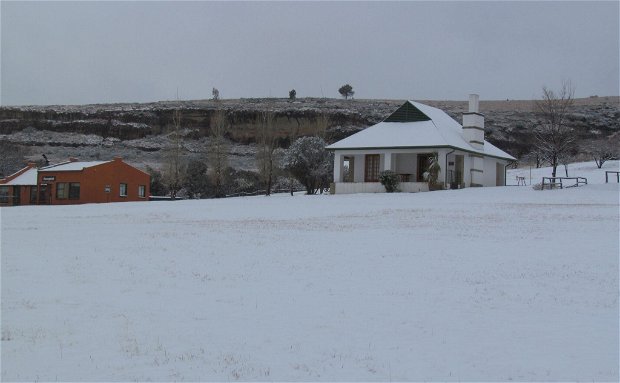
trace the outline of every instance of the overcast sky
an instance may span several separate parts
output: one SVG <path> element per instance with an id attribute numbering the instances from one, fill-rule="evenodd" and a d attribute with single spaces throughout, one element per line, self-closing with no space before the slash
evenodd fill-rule
<path id="1" fill-rule="evenodd" d="M 297 2 L 48 2 L 42 3 L 1 1 L 1 100 L 2 105 L 140 102 L 176 99 L 177 88 L 180 99 L 210 99 L 212 87 L 218 88 L 222 98 L 287 97 L 290 89 L 296 89 L 298 97 L 339 97 L 338 88 L 347 82 L 353 86 L 356 98 L 420 99 L 464 100 L 469 93 L 479 93 L 482 99 L 528 99 L 540 97 L 542 85 L 558 89 L 563 79 L 571 79 L 578 97 L 619 95 L 619 1 L 601 2 Z"/>

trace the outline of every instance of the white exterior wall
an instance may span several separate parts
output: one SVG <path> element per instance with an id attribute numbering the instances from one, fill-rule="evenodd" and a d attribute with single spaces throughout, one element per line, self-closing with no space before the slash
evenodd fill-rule
<path id="1" fill-rule="evenodd" d="M 502 175 L 501 173 L 502 182 L 502 186 L 505 185 L 505 175 L 504 171 L 505 167 L 508 163 L 508 161 L 494 158 L 486 157 L 484 160 L 484 186 L 497 186 L 496 182 L 497 170 L 497 164 L 499 163 L 501 166 Z"/>
<path id="2" fill-rule="evenodd" d="M 379 182 L 371 183 L 364 182 L 365 166 L 365 154 L 380 154 L 380 170 L 392 170 L 399 174 L 412 174 L 412 181 L 416 181 L 417 173 L 417 155 L 426 153 L 437 152 L 441 170 L 439 177 L 439 182 L 446 182 L 447 170 L 455 170 L 454 165 L 448 166 L 449 161 L 455 162 L 455 155 L 464 155 L 463 182 L 467 188 L 474 184 L 485 186 L 496 186 L 496 165 L 499 161 L 503 167 L 508 161 L 487 157 L 482 157 L 458 150 L 446 149 L 432 149 L 393 149 L 387 152 L 378 149 L 370 150 L 337 150 L 335 154 L 336 165 L 334 171 L 335 192 L 339 194 L 346 193 L 370 193 L 385 192 L 384 188 Z M 343 182 L 339 179 L 343 176 L 343 160 L 345 156 L 354 158 L 354 182 Z M 413 192 L 428 191 L 428 186 L 426 182 L 404 182 L 399 185 L 402 192 Z"/>
<path id="3" fill-rule="evenodd" d="M 334 167 L 333 178 L 333 182 L 337 183 L 342 181 L 341 175 L 344 173 L 343 170 L 344 167 L 343 162 L 343 156 L 340 154 L 336 152 L 334 155 Z"/>
<path id="4" fill-rule="evenodd" d="M 401 174 L 410 174 L 416 177 L 417 165 L 417 154 L 409 153 L 400 153 L 394 155 L 395 157 L 394 172 Z"/>
<path id="5" fill-rule="evenodd" d="M 470 143 L 473 147 L 478 149 L 482 149 L 484 145 L 484 116 L 477 114 L 463 114 L 462 134 L 466 141 Z"/>
<path id="6" fill-rule="evenodd" d="M 354 156 L 354 182 L 363 182 L 364 180 L 365 155 L 361 154 L 357 154 L 355 155 Z"/>
<path id="7" fill-rule="evenodd" d="M 475 155 L 470 155 L 470 182 L 467 186 L 483 186 L 485 181 L 484 180 L 484 161 L 482 157 Z"/>
<path id="8" fill-rule="evenodd" d="M 486 157 L 484 160 L 483 186 L 496 186 L 496 166 L 497 160 L 493 158 Z"/>
<path id="9" fill-rule="evenodd" d="M 385 188 L 379 182 L 368 183 L 364 182 L 354 183 L 341 183 L 335 183 L 335 194 L 371 193 L 381 193 L 385 192 Z M 411 193 L 428 191 L 428 184 L 425 182 L 405 182 L 399 184 L 399 190 L 402 192 L 407 192 Z"/>

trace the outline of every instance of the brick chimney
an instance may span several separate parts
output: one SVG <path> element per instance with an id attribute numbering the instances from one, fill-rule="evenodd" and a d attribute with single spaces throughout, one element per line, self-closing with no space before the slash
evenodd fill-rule
<path id="1" fill-rule="evenodd" d="M 74 157 L 69 157 L 69 162 L 78 162 L 78 158 Z"/>
<path id="2" fill-rule="evenodd" d="M 468 112 L 463 114 L 463 135 L 466 141 L 476 149 L 481 150 L 484 148 L 484 115 L 479 112 L 479 96 L 476 94 L 469 94 L 469 108 Z"/>
<path id="3" fill-rule="evenodd" d="M 115 161 L 122 161 L 122 157 L 118 156 L 116 156 L 112 159 Z"/>

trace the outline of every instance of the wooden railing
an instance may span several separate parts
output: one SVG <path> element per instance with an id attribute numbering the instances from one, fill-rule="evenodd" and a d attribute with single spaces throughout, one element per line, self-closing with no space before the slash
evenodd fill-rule
<path id="1" fill-rule="evenodd" d="M 549 189 L 558 188 L 562 189 L 565 187 L 577 187 L 583 184 L 587 184 L 587 178 L 583 177 L 542 177 L 542 185 L 541 190 L 544 190 L 547 185 Z M 571 184 L 567 185 L 564 183 L 567 181 L 573 181 Z"/>
<path id="2" fill-rule="evenodd" d="M 615 174 L 617 179 L 617 182 L 620 183 L 620 171 L 605 171 L 605 175 L 606 183 L 608 183 L 608 178 L 609 174 Z"/>

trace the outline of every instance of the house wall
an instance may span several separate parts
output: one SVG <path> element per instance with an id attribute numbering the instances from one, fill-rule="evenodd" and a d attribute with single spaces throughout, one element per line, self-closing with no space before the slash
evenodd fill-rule
<path id="1" fill-rule="evenodd" d="M 6 185 L 0 184 L 0 188 L 6 188 L 8 198 L 6 202 L 0 198 L 0 206 L 30 205 L 30 193 L 33 186 L 29 185 Z M 16 189 L 19 189 L 19 195 L 15 194 Z M 14 198 L 17 196 L 19 198 Z"/>
<path id="2" fill-rule="evenodd" d="M 484 162 L 484 186 L 496 186 L 497 166 L 498 162 L 500 164 L 502 169 L 500 174 L 502 186 L 505 185 L 505 179 L 504 168 L 508 163 L 508 161 L 487 157 L 485 157 Z"/>
<path id="3" fill-rule="evenodd" d="M 399 174 L 410 174 L 412 180 L 415 180 L 417 168 L 417 154 L 409 153 L 396 153 L 395 156 L 395 166 L 394 171 Z"/>
<path id="4" fill-rule="evenodd" d="M 385 188 L 380 183 L 376 182 L 368 183 L 369 182 L 347 183 L 339 182 L 334 184 L 335 188 L 335 194 L 371 193 L 381 193 L 385 192 Z M 428 191 L 428 184 L 424 182 L 405 182 L 399 184 L 399 190 L 402 192 L 423 192 Z"/>
<path id="5" fill-rule="evenodd" d="M 39 184 L 46 183 L 50 189 L 51 204 L 60 205 L 91 203 L 142 201 L 147 201 L 150 193 L 150 176 L 143 172 L 119 160 L 110 162 L 76 171 L 56 171 L 52 169 L 45 171 L 39 171 L 38 180 Z M 56 199 L 56 185 L 63 182 L 80 182 L 80 199 Z M 120 196 L 120 183 L 127 183 L 127 196 Z M 138 197 L 138 185 L 145 185 L 145 197 Z M 43 181 L 43 177 L 51 177 L 55 177 L 54 181 Z M 110 192 L 106 192 L 108 185 Z"/>
<path id="6" fill-rule="evenodd" d="M 463 155 L 463 182 L 465 187 L 476 186 L 496 186 L 496 164 L 500 163 L 502 167 L 508 163 L 507 161 L 462 151 L 443 148 L 427 149 L 396 149 L 389 151 L 376 150 L 358 151 L 353 150 L 337 151 L 336 158 L 340 158 L 340 167 L 342 167 L 342 160 L 344 156 L 354 157 L 354 182 L 343 183 L 341 178 L 334 177 L 336 193 L 368 193 L 383 192 L 385 188 L 379 183 L 364 183 L 365 165 L 365 154 L 380 154 L 380 164 L 381 170 L 389 169 L 399 174 L 411 174 L 411 180 L 415 180 L 417 176 L 417 155 L 435 152 L 437 153 L 441 169 L 438 181 L 445 185 L 450 170 L 455 171 L 456 155 Z M 402 182 L 401 191 L 409 192 L 428 191 L 427 183 L 420 182 Z M 453 165 L 448 164 L 453 161 Z M 502 173 L 502 182 L 504 176 Z"/>

